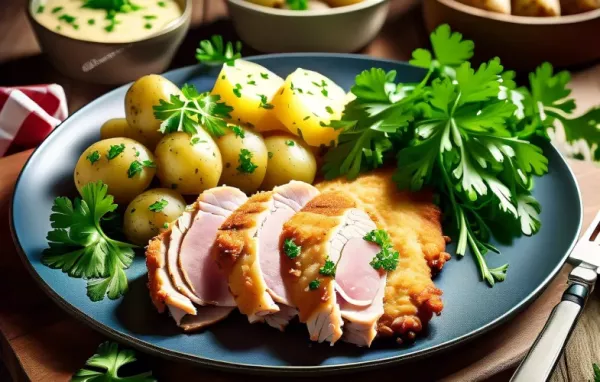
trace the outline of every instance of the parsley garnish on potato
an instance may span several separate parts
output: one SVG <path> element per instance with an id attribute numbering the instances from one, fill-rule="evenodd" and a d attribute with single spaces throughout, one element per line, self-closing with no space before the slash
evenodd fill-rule
<path id="1" fill-rule="evenodd" d="M 95 151 L 91 153 L 86 156 L 86 159 L 89 160 L 92 165 L 100 159 L 100 155 L 98 151 L 96 149 Z"/>
<path id="2" fill-rule="evenodd" d="M 130 382 L 156 382 L 156 379 L 152 377 L 152 372 L 150 371 L 127 377 L 119 376 L 120 368 L 136 361 L 135 351 L 127 349 L 119 349 L 119 344 L 107 341 L 99 345 L 95 355 L 87 360 L 85 366 L 73 375 L 71 382 L 78 382 L 101 381 L 110 382 L 115 381 Z"/>
<path id="3" fill-rule="evenodd" d="M 400 189 L 419 190 L 426 187 L 436 190 L 440 197 L 440 203 L 456 233 L 458 255 L 463 256 L 469 246 L 480 269 L 481 277 L 491 285 L 506 278 L 507 264 L 494 268 L 488 267 L 485 256 L 489 250 L 498 251 L 489 243 L 493 234 L 503 238 L 535 234 L 540 228 L 540 205 L 532 195 L 533 179 L 548 172 L 548 160 L 535 142 L 536 137 L 548 139 L 548 131 L 556 129 L 559 121 L 569 142 L 584 141 L 595 159 L 600 160 L 600 129 L 595 128 L 600 120 L 600 108 L 594 108 L 578 118 L 572 118 L 575 105 L 566 86 L 571 78 L 567 72 L 554 73 L 551 64 L 545 63 L 529 76 L 529 88 L 516 88 L 514 72 L 506 71 L 497 57 L 476 67 L 469 62 L 473 54 L 474 43 L 451 31 L 448 25 L 442 25 L 431 34 L 432 51 L 421 49 L 414 50 L 411 64 L 427 69 L 427 73 L 420 83 L 396 83 L 396 72 L 374 68 L 359 73 L 351 90 L 356 99 L 347 104 L 340 121 L 330 121 L 330 127 L 341 131 L 337 144 L 326 153 L 323 169 L 326 179 L 341 176 L 354 179 L 362 172 L 380 167 L 395 156 L 397 163 L 394 179 Z"/>
<path id="4" fill-rule="evenodd" d="M 258 166 L 251 161 L 253 154 L 249 150 L 245 149 L 241 149 L 239 156 L 239 166 L 236 168 L 238 172 L 243 173 L 253 173 Z"/>
<path id="5" fill-rule="evenodd" d="M 111 160 L 115 158 L 122 153 L 125 149 L 125 145 L 124 144 L 121 144 L 117 145 L 112 145 L 110 146 L 106 156 L 107 156 L 108 160 Z"/>
<path id="6" fill-rule="evenodd" d="M 153 107 L 155 117 L 162 122 L 160 127 L 160 131 L 165 134 L 179 131 L 183 131 L 191 135 L 197 134 L 197 129 L 200 125 L 211 135 L 217 137 L 224 135 L 227 124 L 224 119 L 230 117 L 230 112 L 234 109 L 221 101 L 220 95 L 212 95 L 208 92 L 202 93 L 198 93 L 197 89 L 192 85 L 186 84 L 181 88 L 183 96 L 171 95 L 169 101 L 161 100 L 159 105 Z"/>
<path id="7" fill-rule="evenodd" d="M 388 233 L 385 230 L 377 229 L 368 233 L 364 236 L 364 240 L 375 243 L 380 246 L 380 250 L 371 261 L 370 264 L 374 269 L 379 270 L 383 269 L 388 272 L 395 270 L 398 264 L 399 259 L 399 255 L 398 251 L 395 251 L 392 244 Z"/>
<path id="8" fill-rule="evenodd" d="M 151 204 L 148 208 L 150 211 L 155 212 L 160 212 L 168 205 L 168 201 L 164 199 L 159 200 Z"/>
<path id="9" fill-rule="evenodd" d="M 76 197 L 73 202 L 68 197 L 59 197 L 55 199 L 50 218 L 52 230 L 47 235 L 49 247 L 42 252 L 42 263 L 54 269 L 60 269 L 71 277 L 88 279 L 87 294 L 92 301 L 101 301 L 106 294 L 111 299 L 115 299 L 123 295 L 128 290 L 128 283 L 124 270 L 131 265 L 134 254 L 133 249 L 134 245 L 115 240 L 107 236 L 101 225 L 101 221 L 115 211 L 117 207 L 113 202 L 113 197 L 107 194 L 108 187 L 100 181 L 93 183 L 89 183 L 82 188 L 82 199 Z"/>

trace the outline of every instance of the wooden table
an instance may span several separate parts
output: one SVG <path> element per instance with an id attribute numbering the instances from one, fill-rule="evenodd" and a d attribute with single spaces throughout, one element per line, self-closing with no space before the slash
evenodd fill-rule
<path id="1" fill-rule="evenodd" d="M 52 303 L 35 284 L 21 264 L 11 240 L 8 225 L 8 205 L 16 177 L 30 151 L 0 159 L 0 290 L 6 291 L 0 307 L 0 355 L 14 381 L 64 381 L 82 365 L 103 339 L 100 335 L 68 316 Z M 381 380 L 487 380 L 501 381 L 508 380 L 517 363 L 529 347 L 546 320 L 549 311 L 559 299 L 568 271 L 567 265 L 541 297 L 509 323 L 445 355 L 393 369 L 345 377 L 330 377 L 326 381 L 359 380 L 370 378 Z M 3 0 L 0 15 L 0 86 L 56 82 L 65 88 L 71 113 L 98 96 L 108 91 L 110 87 L 79 83 L 64 77 L 52 69 L 40 54 L 24 14 L 25 0 Z M 594 293 L 551 381 L 586 381 L 591 378 L 591 363 L 600 361 L 600 296 Z M 427 34 L 422 23 L 419 7 L 407 10 L 416 0 L 394 0 L 388 22 L 378 37 L 362 53 L 407 61 L 413 49 L 427 45 Z M 201 7 L 195 7 L 192 28 L 179 51 L 172 67 L 194 64 L 194 50 L 198 41 L 218 32 L 229 39 L 235 38 L 231 25 L 224 17 L 225 11 L 222 2 L 210 0 L 210 8 L 203 25 Z M 584 224 L 589 224 L 594 214 L 600 207 L 600 168 L 589 162 L 569 161 L 580 184 L 584 202 Z M 239 380 L 238 376 L 151 358 L 152 367 L 160 380 L 179 380 L 228 381 Z M 581 110 L 600 102 L 600 65 L 574 74 L 573 88 Z M 246 377 L 258 381 L 266 378 Z"/>

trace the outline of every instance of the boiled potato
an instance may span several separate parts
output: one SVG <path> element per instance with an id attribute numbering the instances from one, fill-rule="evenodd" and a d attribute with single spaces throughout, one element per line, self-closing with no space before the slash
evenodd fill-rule
<path id="1" fill-rule="evenodd" d="M 548 17 L 560 16 L 561 12 L 560 4 L 559 0 L 512 0 L 512 14 L 521 16 Z"/>
<path id="2" fill-rule="evenodd" d="M 316 0 L 308 0 L 307 3 L 307 10 L 323 10 L 331 8 L 328 4 L 322 1 Z M 284 10 L 285 9 L 292 9 L 289 3 L 287 3 L 283 5 Z"/>
<path id="3" fill-rule="evenodd" d="M 100 132 L 101 139 L 105 139 L 119 137 L 128 137 L 129 130 L 129 126 L 125 118 L 115 118 L 107 120 L 101 127 Z"/>
<path id="4" fill-rule="evenodd" d="M 326 2 L 332 7 L 337 7 L 350 5 L 358 3 L 364 1 L 362 0 L 323 0 Z"/>
<path id="5" fill-rule="evenodd" d="M 215 142 L 209 134 L 199 126 L 197 135 L 190 137 L 186 132 L 177 132 L 167 135 L 159 141 L 155 150 L 155 155 L 158 168 L 157 175 L 163 187 L 175 189 L 182 194 L 187 195 L 191 194 L 196 195 L 207 189 L 217 186 L 222 170 L 221 154 Z"/>
<path id="6" fill-rule="evenodd" d="M 292 134 L 299 135 L 311 146 L 330 145 L 336 140 L 340 132 L 328 126 L 331 120 L 340 119 L 343 111 L 347 93 L 332 81 L 319 73 L 299 68 L 286 78 L 282 91 L 278 92 L 273 99 L 274 111 L 276 116 Z"/>
<path id="7" fill-rule="evenodd" d="M 561 14 L 564 15 L 581 13 L 591 11 L 600 8 L 600 0 L 560 0 Z"/>
<path id="8" fill-rule="evenodd" d="M 264 190 L 270 190 L 276 186 L 285 184 L 292 180 L 303 181 L 307 183 L 313 183 L 317 169 L 315 157 L 308 146 L 302 140 L 297 137 L 286 134 L 280 134 L 265 138 L 265 142 L 268 152 L 268 158 L 267 170 L 264 181 L 260 187 Z"/>
<path id="9" fill-rule="evenodd" d="M 223 170 L 220 181 L 220 184 L 236 187 L 247 193 L 252 193 L 256 191 L 263 181 L 267 168 L 267 162 L 268 158 L 267 151 L 264 141 L 261 135 L 249 129 L 231 125 L 226 134 L 216 140 L 218 146 L 221 153 L 223 165 Z"/>
<path id="10" fill-rule="evenodd" d="M 272 130 L 280 130 L 285 131 L 285 127 L 275 117 L 272 101 L 273 97 L 280 89 L 283 83 L 283 79 L 262 66 L 254 63 L 237 59 L 232 67 L 225 63 L 216 81 L 212 93 L 220 96 L 222 101 L 233 108 L 230 114 L 232 124 L 246 124 L 260 132 Z"/>
<path id="11" fill-rule="evenodd" d="M 127 122 L 131 128 L 128 136 L 142 143 L 151 150 L 155 148 L 157 143 L 162 139 L 163 135 L 159 130 L 161 121 L 155 118 L 153 108 L 153 106 L 159 105 L 160 99 L 169 101 L 170 95 L 180 95 L 181 92 L 177 86 L 162 76 L 153 74 L 141 77 L 132 84 L 126 94 L 125 101 L 125 109 Z"/>
<path id="12" fill-rule="evenodd" d="M 495 12 L 506 14 L 511 14 L 511 0 L 458 0 L 459 2 L 478 8 Z"/>
<path id="13" fill-rule="evenodd" d="M 186 205 L 185 201 L 180 194 L 174 190 L 161 188 L 146 191 L 134 198 L 128 205 L 124 215 L 123 230 L 129 241 L 139 245 L 146 245 L 150 239 L 158 234 L 161 228 L 166 228 L 168 224 L 176 220 L 184 212 Z"/>
<path id="14" fill-rule="evenodd" d="M 252 3 L 264 6 L 271 7 L 280 7 L 284 5 L 285 1 L 286 0 L 246 0 Z"/>
<path id="15" fill-rule="evenodd" d="M 154 177 L 156 170 L 152 153 L 140 143 L 128 138 L 118 137 L 102 140 L 93 144 L 82 153 L 75 167 L 74 178 L 77 189 L 81 193 L 83 187 L 90 182 L 103 181 L 108 187 L 108 193 L 112 195 L 117 203 L 127 203 L 146 189 Z"/>

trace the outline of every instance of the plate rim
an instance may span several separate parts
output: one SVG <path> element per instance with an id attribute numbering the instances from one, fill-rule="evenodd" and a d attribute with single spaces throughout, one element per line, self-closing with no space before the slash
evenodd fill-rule
<path id="1" fill-rule="evenodd" d="M 387 367 L 433 356 L 473 340 L 507 322 L 531 304 L 546 288 L 562 268 L 580 236 L 583 222 L 583 201 L 580 188 L 576 177 L 564 156 L 552 143 L 548 141 L 548 146 L 561 160 L 570 175 L 570 181 L 576 190 L 578 214 L 577 234 L 572 240 L 567 251 L 545 279 L 521 301 L 499 317 L 475 330 L 450 340 L 409 354 L 392 356 L 380 359 L 331 365 L 299 366 L 276 366 L 236 363 L 214 359 L 165 348 L 118 331 L 92 318 L 63 298 L 44 280 L 34 268 L 23 248 L 15 230 L 14 221 L 14 197 L 19 189 L 23 174 L 40 150 L 50 143 L 52 135 L 62 127 L 63 123 L 76 115 L 86 112 L 92 105 L 101 100 L 110 97 L 113 92 L 130 86 L 133 81 L 113 89 L 86 104 L 61 122 L 32 153 L 23 166 L 16 181 L 9 206 L 9 225 L 11 236 L 20 259 L 28 272 L 40 287 L 57 305 L 71 316 L 104 335 L 143 352 L 162 358 L 179 361 L 223 371 L 264 375 L 281 375 L 294 376 L 319 374 L 324 375 L 371 369 L 383 366 Z M 414 67 L 406 62 L 357 54 L 333 53 L 277 53 L 259 55 L 243 58 L 249 61 L 295 57 L 314 58 L 337 58 L 381 62 L 404 66 Z M 202 66 L 198 64 L 174 69 L 163 73 L 161 75 L 182 71 L 189 71 Z"/>

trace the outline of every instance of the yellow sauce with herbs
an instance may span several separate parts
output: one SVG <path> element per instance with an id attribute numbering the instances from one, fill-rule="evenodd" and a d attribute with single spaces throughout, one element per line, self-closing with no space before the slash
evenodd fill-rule
<path id="1" fill-rule="evenodd" d="M 114 4 L 113 0 L 43 0 L 33 4 L 32 13 L 35 19 L 42 25 L 62 35 L 77 39 L 96 42 L 119 43 L 135 41 L 146 38 L 160 31 L 180 17 L 183 11 L 175 0 L 123 0 L 117 3 L 123 4 L 119 10 L 99 8 L 106 4 Z"/>

